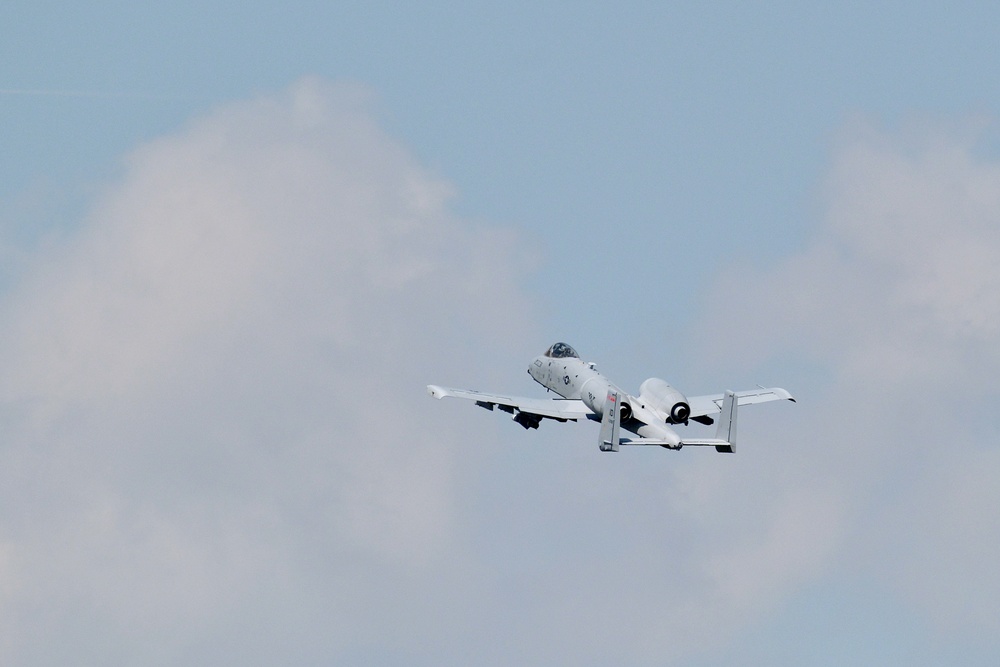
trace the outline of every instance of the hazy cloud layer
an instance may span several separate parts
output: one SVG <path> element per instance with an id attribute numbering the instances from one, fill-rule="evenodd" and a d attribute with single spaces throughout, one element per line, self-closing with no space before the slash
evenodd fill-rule
<path id="1" fill-rule="evenodd" d="M 405 645 L 432 629 L 420 609 L 429 606 L 443 623 L 462 606 L 432 600 L 465 595 L 434 580 L 434 572 L 464 568 L 455 552 L 458 515 L 456 477 L 474 465 L 474 448 L 444 430 L 421 427 L 431 404 L 422 386 L 435 377 L 484 374 L 474 354 L 484 348 L 503 360 L 513 344 L 520 353 L 527 312 L 516 281 L 523 263 L 513 235 L 457 219 L 448 212 L 449 186 L 423 169 L 373 122 L 363 91 L 305 79 L 284 94 L 223 107 L 175 135 L 145 145 L 129 156 L 123 180 L 109 189 L 70 238 L 44 245 L 0 305 L 0 387 L 3 440 L 0 464 L 0 653 L 5 663 L 125 663 L 232 662 L 314 659 L 369 645 Z"/>
<path id="2" fill-rule="evenodd" d="M 530 434 L 498 415 L 427 397 L 422 386 L 432 381 L 530 393 L 524 365 L 551 340 L 537 340 L 538 305 L 519 285 L 529 266 L 517 234 L 455 217 L 447 208 L 451 189 L 377 126 L 363 90 L 304 79 L 284 93 L 222 107 L 177 133 L 141 147 L 74 233 L 20 260 L 17 281 L 0 304 L 0 658 L 9 663 L 416 664 L 658 664 L 687 658 L 708 660 L 817 583 L 850 580 L 859 570 L 950 636 L 958 626 L 995 629 L 1000 586 L 993 565 L 1000 528 L 999 458 L 984 418 L 961 411 L 986 408 L 997 364 L 1000 167 L 977 152 L 977 136 L 923 127 L 897 138 L 864 127 L 844 135 L 825 191 L 827 218 L 806 249 L 776 266 L 725 275 L 698 332 L 727 373 L 774 363 L 803 401 L 741 412 L 741 451 L 732 457 L 702 451 L 598 453 L 594 425 L 552 425 Z"/>
<path id="3" fill-rule="evenodd" d="M 1000 629 L 1000 579 L 994 565 L 1000 553 L 1000 445 L 990 406 L 999 398 L 994 382 L 1000 361 L 1000 162 L 989 151 L 989 130 L 981 125 L 953 128 L 925 122 L 891 134 L 860 123 L 843 133 L 836 146 L 831 172 L 824 188 L 826 223 L 799 254 L 764 270 L 741 267 L 720 279 L 720 296 L 739 280 L 739 299 L 722 302 L 704 325 L 715 334 L 708 343 L 726 352 L 719 361 L 751 367 L 769 362 L 810 365 L 823 375 L 802 376 L 814 394 L 803 397 L 791 458 L 772 464 L 801 467 L 830 493 L 809 494 L 812 529 L 799 534 L 800 545 L 818 544 L 835 556 L 823 572 L 828 581 L 876 582 L 882 594 L 907 605 L 935 631 L 935 641 L 956 646 Z M 846 520 L 828 525 L 813 510 L 823 508 Z M 736 341 L 725 334 L 741 332 Z"/>

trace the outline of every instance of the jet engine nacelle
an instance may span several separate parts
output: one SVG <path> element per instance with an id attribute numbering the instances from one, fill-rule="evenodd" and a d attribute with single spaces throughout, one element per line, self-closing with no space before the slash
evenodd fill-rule
<path id="1" fill-rule="evenodd" d="M 656 378 L 649 378 L 640 385 L 640 400 L 645 404 L 667 415 L 667 422 L 676 424 L 686 423 L 690 415 L 690 407 L 685 396 L 662 379 Z"/>
<path id="2" fill-rule="evenodd" d="M 581 398 L 586 406 L 595 413 L 603 417 L 609 392 L 613 390 L 619 392 L 619 405 L 621 421 L 627 421 L 632 415 L 632 409 L 628 401 L 628 395 L 601 376 L 588 379 L 581 388 Z"/>

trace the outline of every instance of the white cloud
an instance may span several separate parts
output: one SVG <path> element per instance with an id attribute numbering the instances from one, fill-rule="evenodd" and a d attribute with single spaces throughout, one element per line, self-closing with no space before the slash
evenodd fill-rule
<path id="1" fill-rule="evenodd" d="M 763 272 L 741 267 L 725 279 L 741 281 L 741 299 L 725 304 L 750 325 L 749 339 L 756 358 L 780 348 L 775 341 L 825 357 L 837 356 L 841 373 L 851 370 L 861 379 L 868 379 L 878 369 L 880 380 L 943 377 L 952 371 L 964 373 L 986 361 L 993 365 L 1000 359 L 992 342 L 1000 335 L 1000 173 L 1000 164 L 982 155 L 980 133 L 920 125 L 891 137 L 859 124 L 841 138 L 825 190 L 827 214 L 823 229 L 801 253 Z M 922 364 L 912 363 L 917 355 L 923 355 Z"/>
<path id="2" fill-rule="evenodd" d="M 0 649 L 2 662 L 169 663 L 216 654 L 231 662 L 244 657 L 321 656 L 371 641 L 392 622 L 412 628 L 394 632 L 390 645 L 429 627 L 414 607 L 395 598 L 435 596 L 426 574 L 442 568 L 462 571 L 462 558 L 456 555 L 456 479 L 476 461 L 476 448 L 424 423 L 432 404 L 422 386 L 440 376 L 481 369 L 467 340 L 503 358 L 525 335 L 528 307 L 517 283 L 524 262 L 513 234 L 457 219 L 447 208 L 452 189 L 421 166 L 373 122 L 364 91 L 305 79 L 283 94 L 222 107 L 176 134 L 145 145 L 129 156 L 123 180 L 109 189 L 70 238 L 37 252 L 0 307 L 0 390 L 4 447 L 0 456 Z M 428 616 L 453 614 L 449 589 Z"/>
<path id="3" fill-rule="evenodd" d="M 721 278 L 715 310 L 701 323 L 719 363 L 755 367 L 774 360 L 803 361 L 828 371 L 826 384 L 802 375 L 813 395 L 800 394 L 794 436 L 784 435 L 786 460 L 772 459 L 771 465 L 790 466 L 807 481 L 808 502 L 792 512 L 807 512 L 799 524 L 788 524 L 776 508 L 770 516 L 771 531 L 791 527 L 784 548 L 766 558 L 820 564 L 808 570 L 812 582 L 838 577 L 871 578 L 907 601 L 949 641 L 963 641 L 971 632 L 1000 630 L 1000 582 L 994 573 L 1000 528 L 1000 466 L 994 452 L 1000 442 L 988 408 L 998 397 L 994 383 L 1000 360 L 1000 163 L 985 149 L 988 127 L 948 128 L 928 122 L 891 134 L 858 123 L 839 139 L 825 192 L 827 215 L 823 227 L 798 254 L 764 270 L 742 267 Z M 749 497 L 777 494 L 794 503 L 791 478 L 777 488 L 750 490 Z M 750 582 L 748 572 L 741 584 L 776 588 L 776 583 Z M 753 544 L 732 556 L 738 561 L 754 553 Z M 738 280 L 742 291 L 734 301 L 731 285 Z"/>
<path id="4" fill-rule="evenodd" d="M 711 655 L 806 586 L 843 573 L 846 560 L 880 577 L 947 632 L 970 619 L 992 629 L 998 580 L 991 571 L 999 522 L 996 515 L 996 459 L 971 429 L 945 440 L 970 387 L 995 396 L 983 381 L 997 368 L 997 167 L 977 154 L 974 140 L 936 131 L 898 140 L 864 128 L 843 138 L 827 186 L 829 218 L 809 247 L 780 265 L 721 277 L 719 307 L 697 329 L 726 369 L 759 365 L 774 357 L 803 358 L 829 372 L 829 385 L 791 405 L 761 406 L 741 416 L 741 449 L 733 458 L 700 451 L 596 453 L 594 425 L 547 426 L 528 435 L 494 415 L 426 397 L 424 383 L 453 381 L 518 391 L 506 378 L 522 379 L 534 303 L 518 286 L 526 264 L 515 233 L 461 220 L 448 211 L 450 190 L 373 122 L 364 91 L 305 79 L 284 93 L 222 107 L 176 134 L 142 146 L 72 236 L 27 256 L 0 310 L 0 659 L 31 663 L 326 662 L 552 664 L 659 663 Z M 928 581 L 926 571 L 943 560 L 964 563 Z"/>

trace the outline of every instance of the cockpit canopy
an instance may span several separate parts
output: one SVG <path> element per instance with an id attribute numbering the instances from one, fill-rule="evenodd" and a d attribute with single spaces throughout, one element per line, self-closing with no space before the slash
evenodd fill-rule
<path id="1" fill-rule="evenodd" d="M 557 342 L 546 351 L 545 356 L 553 358 L 579 358 L 579 356 L 575 350 L 569 345 L 561 342 Z"/>

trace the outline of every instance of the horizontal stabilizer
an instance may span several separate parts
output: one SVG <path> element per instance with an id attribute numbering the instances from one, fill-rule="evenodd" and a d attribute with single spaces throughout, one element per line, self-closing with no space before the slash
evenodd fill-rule
<path id="1" fill-rule="evenodd" d="M 723 399 L 716 437 L 709 439 L 686 439 L 681 442 L 681 446 L 714 446 L 719 453 L 734 453 L 737 419 L 738 401 L 735 393 L 731 391 L 726 391 Z"/>
<path id="2" fill-rule="evenodd" d="M 674 440 L 668 440 L 656 438 L 641 438 L 624 438 L 619 442 L 623 446 L 658 446 L 676 450 L 681 448 L 684 443 L 680 443 Z"/>

